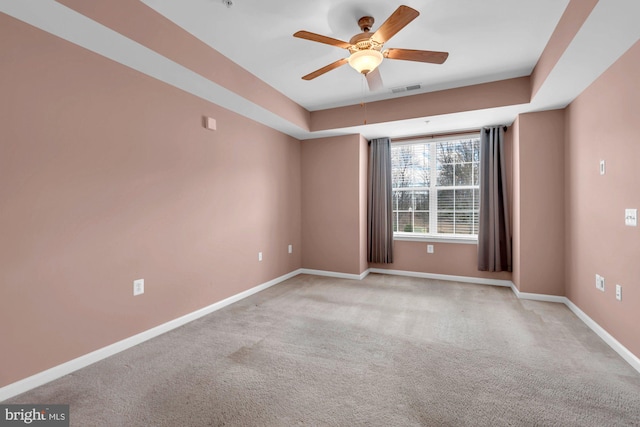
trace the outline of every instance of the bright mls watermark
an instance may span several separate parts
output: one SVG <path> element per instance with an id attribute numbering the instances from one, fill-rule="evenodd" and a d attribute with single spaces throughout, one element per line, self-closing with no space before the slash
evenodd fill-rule
<path id="1" fill-rule="evenodd" d="M 0 404 L 0 427 L 28 426 L 49 427 L 69 427 L 69 405 L 14 404 L 10 404 L 4 405 Z"/>

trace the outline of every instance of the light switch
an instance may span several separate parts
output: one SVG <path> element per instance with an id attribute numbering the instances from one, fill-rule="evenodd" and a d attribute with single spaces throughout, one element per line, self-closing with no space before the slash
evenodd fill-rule
<path id="1" fill-rule="evenodd" d="M 625 225 L 628 226 L 637 226 L 637 209 L 625 209 Z"/>

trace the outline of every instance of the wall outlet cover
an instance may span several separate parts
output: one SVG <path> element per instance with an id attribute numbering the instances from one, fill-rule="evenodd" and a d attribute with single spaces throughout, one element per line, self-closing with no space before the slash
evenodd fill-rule
<path id="1" fill-rule="evenodd" d="M 140 295 L 144 293 L 144 279 L 138 279 L 133 281 L 133 295 L 135 296 Z"/>

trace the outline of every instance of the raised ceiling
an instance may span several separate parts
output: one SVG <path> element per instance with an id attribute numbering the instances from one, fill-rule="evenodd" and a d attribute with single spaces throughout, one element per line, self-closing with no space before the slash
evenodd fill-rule
<path id="1" fill-rule="evenodd" d="M 221 0 L 115 0 L 105 3 L 76 0 L 0 0 L 0 11 L 160 80 L 300 139 L 359 132 L 369 138 L 381 136 L 401 136 L 470 129 L 493 124 L 510 124 L 519 113 L 564 107 L 639 39 L 640 0 L 405 0 L 396 2 L 352 0 L 234 0 L 230 8 Z M 531 97 L 511 104 L 379 120 L 366 125 L 354 123 L 314 130 L 314 116 L 333 108 L 364 103 L 373 106 L 375 101 L 475 85 L 530 75 L 544 53 L 550 53 L 547 44 L 562 18 L 566 22 L 580 18 L 576 31 L 561 50 L 547 55 L 553 62 Z M 380 67 L 384 88 L 378 91 L 369 91 L 362 76 L 346 65 L 310 81 L 301 80 L 301 76 L 348 55 L 346 50 L 292 37 L 294 31 L 305 30 L 347 41 L 359 31 L 357 20 L 366 14 L 375 17 L 374 31 L 402 3 L 419 10 L 420 16 L 387 42 L 384 47 L 446 51 L 451 54 L 444 65 L 385 60 Z M 168 41 L 158 20 L 148 19 L 153 10 L 225 56 L 311 113 L 307 124 L 274 110 L 270 106 L 199 73 L 159 47 L 157 40 Z M 570 5 L 589 12 L 583 17 L 563 15 Z M 418 90 L 393 93 L 392 89 L 420 85 Z M 150 37 L 156 37 L 155 47 L 148 43 Z"/>
<path id="2" fill-rule="evenodd" d="M 406 95 L 391 93 L 393 88 L 421 85 L 420 89 L 411 94 L 523 76 L 530 74 L 566 7 L 568 0 L 431 0 L 425 1 L 301 0 L 235 0 L 229 9 L 219 0 L 142 0 L 148 5 L 307 109 L 315 110 Z M 356 21 L 363 16 L 374 16 L 373 32 L 401 3 L 418 10 L 420 15 L 390 40 L 385 46 L 451 52 L 444 65 L 436 65 L 387 59 L 379 66 L 385 88 L 370 94 L 362 76 L 346 65 L 310 81 L 302 81 L 302 76 L 348 55 L 346 50 L 292 37 L 293 33 L 302 29 L 347 41 L 360 31 Z"/>

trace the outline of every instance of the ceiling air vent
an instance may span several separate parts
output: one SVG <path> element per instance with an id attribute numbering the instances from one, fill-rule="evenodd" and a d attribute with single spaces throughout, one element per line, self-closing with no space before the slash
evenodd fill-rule
<path id="1" fill-rule="evenodd" d="M 419 84 L 414 84 L 412 85 L 406 86 L 393 88 L 391 89 L 392 93 L 400 93 L 402 92 L 416 90 L 421 88 L 421 85 Z"/>

